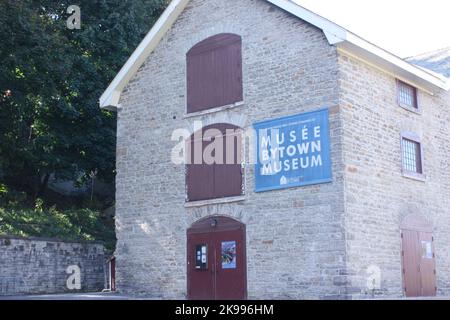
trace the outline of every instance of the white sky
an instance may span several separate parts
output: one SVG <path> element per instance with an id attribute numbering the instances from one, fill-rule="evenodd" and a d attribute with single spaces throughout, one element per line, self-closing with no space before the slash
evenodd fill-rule
<path id="1" fill-rule="evenodd" d="M 450 47 L 450 0 L 445 0 L 292 0 L 300 5 L 344 27 L 365 39 L 403 58 L 438 49 Z"/>

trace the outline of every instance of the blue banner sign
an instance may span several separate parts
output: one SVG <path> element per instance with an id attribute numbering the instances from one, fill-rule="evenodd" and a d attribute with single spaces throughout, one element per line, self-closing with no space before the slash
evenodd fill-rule
<path id="1" fill-rule="evenodd" d="M 253 125 L 256 131 L 257 155 L 255 170 L 255 191 L 259 192 L 332 182 L 329 130 L 329 116 L 328 109 L 321 110 L 257 123 Z"/>

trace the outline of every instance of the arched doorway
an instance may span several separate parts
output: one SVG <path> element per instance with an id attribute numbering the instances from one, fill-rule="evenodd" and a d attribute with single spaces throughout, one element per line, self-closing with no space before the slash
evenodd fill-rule
<path id="1" fill-rule="evenodd" d="M 426 219 L 418 215 L 409 215 L 402 221 L 401 226 L 402 248 L 403 279 L 405 295 L 408 297 L 435 296 L 437 291 L 436 282 L 435 257 L 434 248 L 434 242 L 432 226 Z"/>
<path id="2" fill-rule="evenodd" d="M 195 223 L 191 228 L 187 230 L 187 284 L 188 298 L 194 300 L 238 300 L 247 298 L 246 255 L 246 248 L 245 225 L 233 219 L 221 216 L 213 216 L 201 220 Z"/>

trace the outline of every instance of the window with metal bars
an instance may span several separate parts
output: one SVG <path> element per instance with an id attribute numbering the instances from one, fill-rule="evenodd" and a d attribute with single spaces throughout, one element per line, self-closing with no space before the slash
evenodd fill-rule
<path id="1" fill-rule="evenodd" d="M 411 140 L 403 137 L 402 140 L 403 167 L 404 171 L 411 172 L 419 174 L 423 174 L 422 161 L 422 155 L 421 146 L 420 142 Z"/>
<path id="2" fill-rule="evenodd" d="M 402 81 L 398 80 L 397 81 L 397 88 L 398 102 L 401 106 L 412 109 L 417 110 L 419 109 L 418 102 L 418 98 L 417 89 L 414 87 Z"/>

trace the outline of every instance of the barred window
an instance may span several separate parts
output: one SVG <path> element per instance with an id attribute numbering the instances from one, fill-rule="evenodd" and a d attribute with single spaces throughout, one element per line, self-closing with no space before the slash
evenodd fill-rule
<path id="1" fill-rule="evenodd" d="M 418 109 L 418 105 L 417 90 L 416 88 L 406 83 L 399 80 L 397 80 L 398 99 L 398 103 L 402 106 L 409 108 Z"/>
<path id="2" fill-rule="evenodd" d="M 423 173 L 422 163 L 421 146 L 420 142 L 415 141 L 405 138 L 402 139 L 403 165 L 403 169 L 408 172 L 411 172 L 421 174 Z"/>

